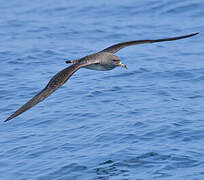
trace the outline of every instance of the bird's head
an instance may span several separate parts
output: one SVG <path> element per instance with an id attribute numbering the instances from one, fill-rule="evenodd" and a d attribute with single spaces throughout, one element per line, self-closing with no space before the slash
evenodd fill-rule
<path id="1" fill-rule="evenodd" d="M 120 58 L 116 56 L 114 56 L 111 60 L 113 65 L 116 67 L 119 66 L 127 69 L 127 66 L 126 65 L 122 63 Z"/>

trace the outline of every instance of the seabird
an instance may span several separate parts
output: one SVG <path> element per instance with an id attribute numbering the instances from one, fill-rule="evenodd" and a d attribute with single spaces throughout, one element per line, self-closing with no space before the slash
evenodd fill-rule
<path id="1" fill-rule="evenodd" d="M 81 68 L 86 68 L 94 70 L 105 71 L 114 69 L 114 68 L 119 66 L 124 68 L 128 67 L 120 61 L 122 60 L 114 54 L 123 48 L 134 45 L 148 43 L 153 43 L 167 41 L 172 41 L 186 38 L 197 35 L 199 33 L 193 33 L 187 35 L 168 38 L 159 39 L 151 40 L 138 40 L 119 43 L 106 48 L 96 53 L 83 57 L 79 59 L 70 61 L 71 60 L 67 60 L 66 63 L 71 63 L 72 65 L 62 70 L 52 77 L 51 79 L 43 90 L 42 90 L 36 95 L 6 119 L 5 122 L 10 120 L 21 114 L 31 108 L 35 105 L 42 101 L 50 95 L 57 89 L 63 85 L 75 72 Z"/>

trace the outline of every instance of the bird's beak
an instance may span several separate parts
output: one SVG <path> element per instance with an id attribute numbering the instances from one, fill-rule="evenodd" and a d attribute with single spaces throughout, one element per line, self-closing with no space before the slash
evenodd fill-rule
<path id="1" fill-rule="evenodd" d="M 120 66 L 127 69 L 127 66 L 121 62 L 120 63 L 119 61 L 118 66 Z"/>

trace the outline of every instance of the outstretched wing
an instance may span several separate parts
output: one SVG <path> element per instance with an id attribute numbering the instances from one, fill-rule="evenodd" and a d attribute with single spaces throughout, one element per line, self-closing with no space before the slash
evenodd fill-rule
<path id="1" fill-rule="evenodd" d="M 50 95 L 57 89 L 63 85 L 73 74 L 74 73 L 79 69 L 88 65 L 89 64 L 78 65 L 80 64 L 75 64 L 66 68 L 59 72 L 54 76 L 52 78 L 49 82 L 46 87 L 35 96 L 31 99 L 5 120 L 5 122 L 12 119 L 17 116 L 21 114 L 31 108 L 35 105 L 42 101 Z"/>
<path id="2" fill-rule="evenodd" d="M 103 50 L 99 52 L 104 52 L 115 53 L 119 51 L 119 50 L 128 46 L 137 45 L 137 44 L 152 43 L 160 42 L 165 41 L 171 41 L 187 38 L 198 34 L 200 33 L 192 33 L 194 34 L 190 34 L 188 35 L 175 37 L 167 38 L 152 40 L 142 40 L 130 41 L 116 44 L 104 49 L 105 50 Z"/>

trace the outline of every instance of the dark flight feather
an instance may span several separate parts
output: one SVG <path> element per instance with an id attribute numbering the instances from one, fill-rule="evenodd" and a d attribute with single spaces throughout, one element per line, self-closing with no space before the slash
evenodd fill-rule
<path id="1" fill-rule="evenodd" d="M 17 116 L 21 114 L 31 108 L 35 105 L 42 101 L 50 95 L 56 90 L 64 84 L 76 71 L 82 67 L 84 67 L 88 65 L 89 64 L 78 65 L 80 64 L 75 64 L 66 68 L 59 72 L 54 76 L 53 77 L 49 82 L 46 87 L 35 96 L 31 99 L 5 120 L 5 122 L 12 119 Z"/>
<path id="2" fill-rule="evenodd" d="M 135 45 L 147 43 L 153 43 L 165 41 L 171 41 L 187 38 L 198 34 L 200 33 L 194 33 L 192 34 L 187 35 L 183 36 L 180 36 L 168 38 L 165 38 L 153 40 L 142 40 L 130 41 L 116 44 L 106 48 L 103 50 L 99 52 L 102 52 L 115 53 L 122 49 L 122 48 L 126 48 L 124 47 Z"/>

